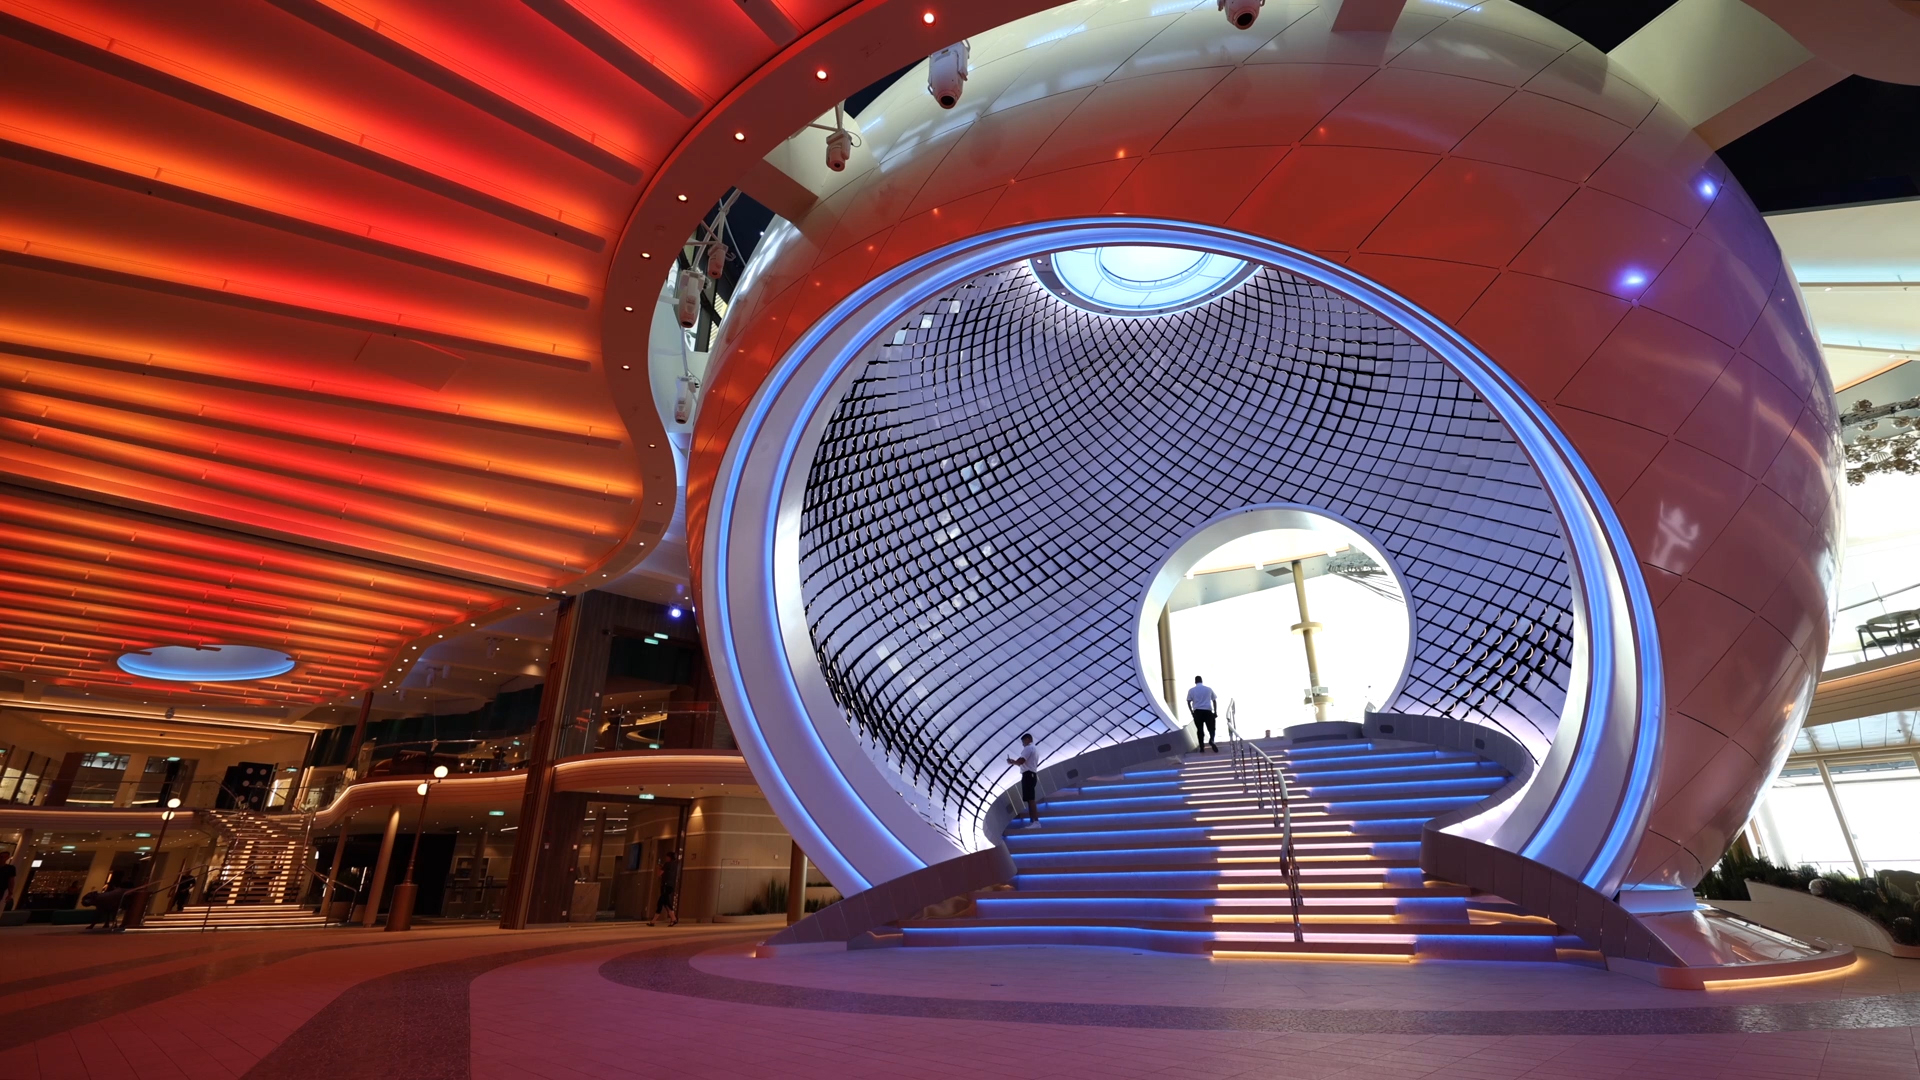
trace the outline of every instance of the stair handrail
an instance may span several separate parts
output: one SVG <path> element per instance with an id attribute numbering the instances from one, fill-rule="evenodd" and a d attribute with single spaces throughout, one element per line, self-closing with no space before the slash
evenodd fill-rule
<path id="1" fill-rule="evenodd" d="M 361 891 L 359 887 L 347 884 L 344 880 L 335 880 L 333 887 L 335 892 L 343 890 L 352 894 L 355 902 L 348 904 L 348 916 L 342 923 L 350 922 L 352 909 L 357 903 Z M 320 873 L 317 869 L 307 868 L 308 879 L 302 884 L 302 898 L 306 893 L 306 888 L 315 880 L 325 883 L 328 875 Z M 317 912 L 324 922 L 328 914 L 323 904 Z"/>
<path id="2" fill-rule="evenodd" d="M 1230 699 L 1227 706 L 1227 723 L 1232 753 L 1232 767 L 1245 795 L 1253 795 L 1257 809 L 1271 809 L 1275 827 L 1280 833 L 1280 862 L 1289 892 L 1294 941 L 1303 944 L 1302 905 L 1297 864 L 1291 836 L 1291 810 L 1286 776 L 1278 762 L 1262 748 L 1250 741 L 1241 739 L 1238 735 L 1234 701 Z"/>

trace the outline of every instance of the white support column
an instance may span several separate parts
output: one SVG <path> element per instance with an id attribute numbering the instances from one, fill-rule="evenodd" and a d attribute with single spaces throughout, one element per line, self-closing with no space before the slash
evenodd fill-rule
<path id="1" fill-rule="evenodd" d="M 114 796 L 113 807 L 124 808 L 131 804 L 143 778 L 148 756 L 140 753 L 129 754 L 128 764 Z"/>
<path id="2" fill-rule="evenodd" d="M 1835 813 L 1837 821 L 1845 839 L 1847 848 L 1856 868 L 1859 879 L 1863 881 L 1867 880 L 1867 873 L 1865 865 L 1859 854 L 1844 811 L 1842 807 L 1825 761 L 1816 762 Z"/>

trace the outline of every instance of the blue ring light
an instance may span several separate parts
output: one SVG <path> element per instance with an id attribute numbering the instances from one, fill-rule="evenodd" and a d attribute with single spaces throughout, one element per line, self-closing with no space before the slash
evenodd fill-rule
<path id="1" fill-rule="evenodd" d="M 173 645 L 122 654 L 116 662 L 122 670 L 136 676 L 164 681 L 198 683 L 237 682 L 270 678 L 287 673 L 295 667 L 295 660 L 286 654 L 267 648 L 233 645 L 198 647 Z"/>
<path id="2" fill-rule="evenodd" d="M 1258 267 L 1251 261 L 1200 249 L 1160 245 L 1123 244 L 1065 250 L 1033 258 L 1029 264 L 1036 278 L 1053 294 L 1076 306 L 1102 314 L 1136 317 L 1165 315 L 1208 303 L 1244 283 Z"/>

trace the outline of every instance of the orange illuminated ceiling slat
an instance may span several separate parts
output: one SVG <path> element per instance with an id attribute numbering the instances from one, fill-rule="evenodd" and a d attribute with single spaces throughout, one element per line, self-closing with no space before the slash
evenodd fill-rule
<path id="1" fill-rule="evenodd" d="M 477 480 L 519 485 L 547 492 L 577 496 L 610 503 L 631 503 L 635 488 L 628 482 L 588 485 L 517 462 L 476 457 L 468 461 L 457 450 L 430 444 L 407 445 L 396 440 L 381 440 L 364 432 L 327 430 L 308 419 L 296 425 L 292 416 L 276 416 L 280 426 L 263 423 L 261 410 L 227 409 L 183 394 L 167 395 L 150 386 L 130 387 L 124 378 L 103 379 L 95 371 L 76 376 L 60 365 L 41 360 L 42 365 L 23 369 L 17 381 L 34 396 L 152 417 L 354 455 L 358 459 L 375 458 L 424 469 L 452 472 Z"/>
<path id="2" fill-rule="evenodd" d="M 115 357 L 110 346 L 47 338 L 27 331 L 0 330 L 0 352 L 60 362 L 82 367 L 289 399 L 293 401 L 396 416 L 409 420 L 470 427 L 478 431 L 611 449 L 624 447 L 624 439 L 597 432 L 592 426 L 572 424 L 556 419 L 529 424 L 474 405 L 351 391 L 359 389 L 300 379 L 272 382 L 274 372 L 258 367 L 245 369 L 245 374 L 224 373 L 211 363 L 144 351 Z M 573 485 L 596 491 L 592 483 L 577 479 Z"/>
<path id="3" fill-rule="evenodd" d="M 227 569 L 241 568 L 318 580 L 351 590 L 369 590 L 368 606 L 377 606 L 381 594 L 391 594 L 458 613 L 499 602 L 503 594 L 469 582 L 458 582 L 406 572 L 393 566 L 349 562 L 249 538 L 220 538 L 177 523 L 160 524 L 147 518 L 110 517 L 106 509 L 42 497 L 28 498 L 0 487 L 0 530 L 6 522 L 29 523 L 35 528 L 106 543 L 117 549 L 138 548 L 218 564 Z"/>
<path id="4" fill-rule="evenodd" d="M 605 250 L 605 227 L 569 212 L 420 157 L 404 149 L 292 108 L 288 105 L 173 63 L 162 57 L 48 14 L 35 12 L 47 25 L 0 11 L 0 34 L 269 134 L 391 178 L 593 252 Z"/>
<path id="5" fill-rule="evenodd" d="M 546 508 L 523 505 L 492 498 L 488 494 L 418 481 L 289 451 L 285 448 L 254 446 L 245 441 L 221 442 L 182 427 L 182 422 L 154 422 L 89 405 L 53 404 L 30 387 L 25 392 L 0 389 L 0 420 L 57 429 L 83 438 L 148 449 L 298 481 L 303 484 L 363 495 L 369 491 L 423 506 L 458 513 L 496 517 L 529 527 L 587 538 L 599 537 L 613 526 L 587 521 Z M 339 494 L 322 490 L 310 499 L 307 508 L 337 506 Z M 410 528 L 418 522 L 400 522 L 397 527 Z M 369 517 L 370 523 L 396 525 Z"/>
<path id="6" fill-rule="evenodd" d="M 643 178 L 641 168 L 608 149 L 606 138 L 530 99 L 521 100 L 504 87 L 495 87 L 483 73 L 469 69 L 423 42 L 397 31 L 391 24 L 335 0 L 270 0 L 275 6 L 517 128 L 625 182 L 636 184 Z"/>
<path id="7" fill-rule="evenodd" d="M 0 125 L 0 131 L 12 133 L 17 138 L 0 138 L 0 157 L 105 185 L 138 192 L 184 206 L 387 259 L 579 309 L 588 308 L 592 298 L 584 292 L 564 288 L 528 277 L 512 274 L 421 249 L 427 242 L 408 237 L 412 244 L 377 238 L 374 226 L 362 225 L 355 232 L 313 220 L 324 212 L 301 208 L 305 214 L 286 213 L 267 208 L 271 197 L 248 192 L 244 198 L 225 197 L 207 189 L 219 187 L 234 195 L 242 194 L 232 187 L 170 171 L 170 175 L 183 183 L 170 183 L 155 176 L 163 170 L 148 167 L 135 173 L 89 160 L 110 156 L 101 150 L 77 157 L 36 146 L 33 142 L 65 142 Z"/>
<path id="8" fill-rule="evenodd" d="M 71 728 L 65 725 L 49 725 L 70 737 L 83 742 L 110 743 L 143 743 L 171 749 L 215 751 L 240 746 L 250 746 L 265 740 L 188 736 L 175 736 L 159 737 L 143 733 L 83 728 Z"/>
<path id="9" fill-rule="evenodd" d="M 216 726 L 183 721 L 87 714 L 47 713 L 36 713 L 36 718 L 42 723 L 68 730 L 113 731 L 117 730 L 147 734 L 210 738 L 230 738 L 240 742 L 257 742 L 292 734 L 306 734 L 298 730 L 280 731 L 224 725 Z"/>
<path id="10" fill-rule="evenodd" d="M 528 341 L 521 345 L 473 335 L 474 328 L 431 329 L 413 315 L 396 322 L 395 313 L 345 310 L 359 305 L 293 293 L 270 286 L 215 278 L 189 271 L 146 264 L 102 253 L 82 251 L 19 237 L 0 237 L 0 264 L 281 317 L 292 320 L 402 338 L 445 348 L 476 352 L 574 372 L 592 372 L 592 361 L 563 354 L 559 343 Z"/>
<path id="11" fill-rule="evenodd" d="M 119 545 L 9 527 L 0 522 L 0 545 L 30 559 L 36 551 L 84 575 L 111 564 L 126 573 L 158 576 L 225 589 L 238 589 L 241 596 L 279 597 L 282 607 L 337 606 L 368 612 L 392 625 L 396 619 L 402 626 L 445 621 L 462 616 L 462 609 L 418 602 L 408 605 L 405 597 L 388 599 L 361 589 L 346 588 L 327 582 L 303 582 L 284 574 L 184 557 L 166 551 L 152 552 L 135 545 Z"/>
<path id="12" fill-rule="evenodd" d="M 265 537 L 302 540 L 314 547 L 379 552 L 390 562 L 406 564 L 425 573 L 437 569 L 493 584 L 502 589 L 523 592 L 549 589 L 556 578 L 573 571 L 567 565 L 547 566 L 495 554 L 459 542 L 445 542 L 359 523 L 348 516 L 305 511 L 279 502 L 231 494 L 213 486 L 85 459 L 65 447 L 37 446 L 9 439 L 0 442 L 0 472 L 11 472 L 20 481 L 66 492 L 82 493 L 103 502 L 156 510 L 211 526 L 230 521 Z M 45 432 L 39 442 L 52 443 L 61 433 Z M 12 424 L 0 421 L 0 430 Z"/>
<path id="13" fill-rule="evenodd" d="M 254 733 L 238 730 L 228 733 L 218 733 L 195 729 L 176 731 L 162 725 L 123 725 L 109 722 L 93 723 L 64 720 L 42 719 L 46 725 L 70 734 L 140 739 L 175 745 L 185 745 L 184 740 L 221 741 L 229 745 L 247 745 L 268 740 L 276 736 L 265 733 Z M 287 734 L 302 734 L 296 731 Z"/>
<path id="14" fill-rule="evenodd" d="M 217 618 L 231 625 L 278 631 L 297 625 L 322 636 L 347 641 L 361 637 L 398 644 L 407 637 L 390 625 L 383 628 L 370 621 L 359 626 L 335 622 L 296 612 L 277 613 L 214 601 L 177 599 L 99 584 L 60 581 L 0 568 L 0 591 L 17 595 L 37 595 L 91 605 L 106 605 L 118 610 L 173 615 L 188 618 Z M 0 554 L 0 567 L 4 567 L 5 557 Z"/>
<path id="15" fill-rule="evenodd" d="M 689 118 L 701 117 L 707 107 L 706 100 L 656 57 L 615 27 L 602 21 L 592 12 L 567 0 L 522 0 L 529 7 L 645 90 Z"/>
<path id="16" fill-rule="evenodd" d="M 288 631 L 265 633 L 261 629 L 213 620 L 186 619 L 162 614 L 66 601 L 0 590 L 0 624 L 28 627 L 41 620 L 57 627 L 85 634 L 96 628 L 134 639 L 166 632 L 179 639 L 177 643 L 202 645 L 276 643 L 297 653 L 312 653 L 316 659 L 326 659 L 349 665 L 376 659 L 376 654 L 399 639 L 392 635 L 376 635 L 379 644 L 345 641 Z"/>
<path id="17" fill-rule="evenodd" d="M 46 641 L 38 639 L 0 633 L 0 648 L 37 655 L 44 653 L 51 654 L 68 654 L 68 658 L 78 660 L 111 657 L 124 649 L 117 650 Z"/>
<path id="18" fill-rule="evenodd" d="M 17 662 L 34 664 L 51 670 L 86 675 L 127 685 L 168 686 L 179 685 L 173 680 L 151 680 L 129 674 L 118 667 L 117 658 L 123 652 L 140 651 L 140 647 L 132 646 L 119 650 L 95 651 L 95 655 L 76 657 L 44 652 L 32 647 L 0 646 L 0 653 Z M 381 672 L 355 671 L 316 661 L 302 661 L 291 673 L 271 679 L 254 681 L 253 686 L 333 691 L 367 686 L 379 678 Z M 6 626 L 10 636 L 17 636 L 18 627 Z M 338 671 L 339 675 L 327 675 L 324 671 Z"/>
<path id="19" fill-rule="evenodd" d="M 291 704 L 326 704 L 332 696 L 270 687 L 211 684 L 138 682 L 106 670 L 77 674 L 65 673 L 47 674 L 34 668 L 5 662 L 0 667 L 22 671 L 51 685 L 78 688 L 88 692 L 98 691 L 119 700 L 132 699 L 146 701 L 156 699 L 206 703 L 203 699 L 215 699 L 220 706 L 232 708 L 267 707 Z"/>
<path id="20" fill-rule="evenodd" d="M 195 584 L 191 579 L 138 572 L 121 566 L 79 563 L 36 555 L 7 546 L 4 532 L 0 530 L 0 566 L 34 575 L 52 586 L 64 581 L 77 587 L 89 583 L 104 583 L 124 594 L 172 598 L 191 603 L 198 602 L 264 613 L 277 613 L 290 618 L 314 618 L 322 624 L 358 628 L 384 628 L 403 637 L 416 637 L 436 623 L 423 619 L 398 619 L 394 614 L 332 604 L 304 603 L 287 598 L 224 585 Z"/>
<path id="21" fill-rule="evenodd" d="M 166 683 L 134 679 L 114 670 L 101 669 L 97 671 L 59 674 L 45 680 L 55 685 L 79 687 L 88 690 L 112 691 L 121 697 L 138 695 L 142 700 L 154 698 L 219 699 L 221 704 L 229 706 L 247 706 L 285 704 L 324 704 L 335 696 L 272 684 L 242 686 L 214 683 Z"/>

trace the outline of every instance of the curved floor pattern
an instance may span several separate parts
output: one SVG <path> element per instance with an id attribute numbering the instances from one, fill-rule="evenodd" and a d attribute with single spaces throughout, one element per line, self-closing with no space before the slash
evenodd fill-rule
<path id="1" fill-rule="evenodd" d="M 0 1024 L 30 1040 L 0 1050 L 0 1080 L 360 1080 L 612 1080 L 629 1077 L 952 1078 L 1005 1077 L 1032 1080 L 1286 1076 L 1309 1080 L 1710 1080 L 1920 1078 L 1920 963 L 1871 955 L 1849 976 L 1707 995 L 1663 990 L 1603 971 L 1547 965 L 1228 962 L 1125 950 L 1045 947 L 889 950 L 752 960 L 739 927 L 600 925 L 508 933 L 489 927 L 438 927 L 400 936 L 352 929 L 154 937 L 0 930 Z"/>
<path id="2" fill-rule="evenodd" d="M 1615 1009 L 1470 1009 L 1270 1008 L 976 999 L 871 993 L 731 978 L 700 970 L 690 962 L 703 946 L 629 953 L 606 962 L 599 971 L 607 980 L 640 989 L 766 1007 L 921 1018 L 1144 1029 L 1294 1033 L 1440 1035 L 1609 1035 L 1747 1033 L 1870 1028 L 1902 1028 L 1920 1025 L 1920 992 L 1811 1001 Z"/>

